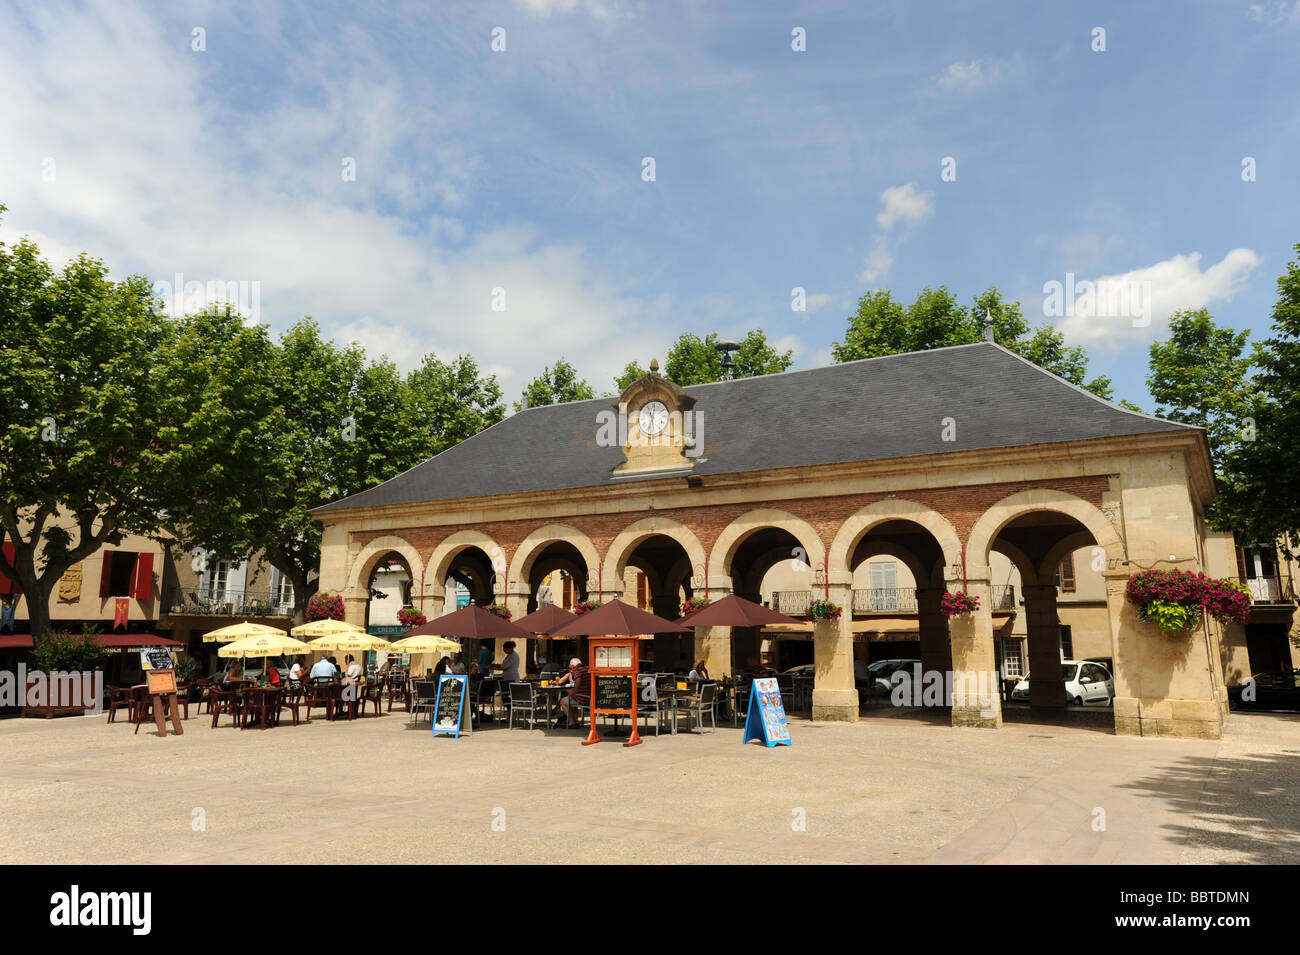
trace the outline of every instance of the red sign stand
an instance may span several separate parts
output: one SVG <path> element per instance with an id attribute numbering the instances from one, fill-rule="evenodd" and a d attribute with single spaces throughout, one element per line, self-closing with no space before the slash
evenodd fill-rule
<path id="1" fill-rule="evenodd" d="M 602 714 L 631 716 L 631 733 L 624 747 L 641 744 L 637 718 L 637 652 L 638 642 L 634 636 L 593 636 L 589 639 L 591 686 L 591 720 L 589 736 L 583 742 L 583 746 L 601 742 L 596 725 L 596 715 Z M 631 692 L 624 692 L 624 682 Z"/>

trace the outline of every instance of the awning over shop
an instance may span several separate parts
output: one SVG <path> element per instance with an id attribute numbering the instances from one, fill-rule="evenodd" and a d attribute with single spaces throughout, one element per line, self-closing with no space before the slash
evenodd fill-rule
<path id="1" fill-rule="evenodd" d="M 95 634 L 92 638 L 94 642 L 104 647 L 112 649 L 127 649 L 156 646 L 167 647 L 182 647 L 186 645 L 180 641 L 154 634 Z"/>
<path id="2" fill-rule="evenodd" d="M 9 649 L 32 649 L 34 645 L 32 636 L 25 634 L 0 634 L 0 650 Z"/>

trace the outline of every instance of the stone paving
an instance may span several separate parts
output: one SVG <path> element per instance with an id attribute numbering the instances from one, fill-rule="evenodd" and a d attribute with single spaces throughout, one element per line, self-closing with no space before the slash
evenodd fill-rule
<path id="1" fill-rule="evenodd" d="M 855 725 L 792 720 L 793 747 L 740 746 L 738 729 L 646 737 L 645 745 L 626 749 L 613 740 L 583 748 L 581 731 L 532 730 L 487 724 L 466 739 L 431 739 L 427 723 L 408 729 L 404 712 L 378 718 L 244 731 L 197 716 L 185 723 L 185 736 L 159 739 L 154 729 L 87 717 L 0 720 L 0 863 L 382 862 L 1115 863 L 1299 863 L 1300 859 L 1300 715 L 1233 714 L 1219 742 L 1116 737 L 1100 721 L 1033 722 L 1022 712 L 1001 730 L 952 729 L 935 713 L 872 712 Z"/>

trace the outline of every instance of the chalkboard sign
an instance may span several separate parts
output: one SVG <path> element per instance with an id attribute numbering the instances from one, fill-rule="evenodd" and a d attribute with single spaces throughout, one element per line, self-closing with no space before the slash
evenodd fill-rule
<path id="1" fill-rule="evenodd" d="M 753 679 L 744 734 L 742 738 L 742 744 L 755 740 L 763 742 L 770 748 L 779 744 L 792 745 L 788 724 L 781 697 L 778 681 L 774 678 Z"/>
<path id="2" fill-rule="evenodd" d="M 631 711 L 633 706 L 633 676 L 627 675 L 597 674 L 595 678 L 595 697 L 593 711 Z"/>
<path id="3" fill-rule="evenodd" d="M 435 715 L 432 735 L 436 737 L 441 733 L 458 737 L 461 731 L 465 710 L 465 701 L 468 679 L 465 675 L 441 675 L 435 707 Z"/>
<path id="4" fill-rule="evenodd" d="M 170 651 L 164 647 L 144 647 L 140 649 L 141 669 L 145 671 L 154 670 L 172 670 L 174 666 Z"/>

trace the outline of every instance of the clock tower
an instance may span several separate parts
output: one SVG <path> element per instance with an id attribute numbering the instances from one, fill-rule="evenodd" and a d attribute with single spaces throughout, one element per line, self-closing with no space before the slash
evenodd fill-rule
<path id="1" fill-rule="evenodd" d="M 614 469 L 614 477 L 650 477 L 661 471 L 665 474 L 689 473 L 700 458 L 702 447 L 702 422 L 700 413 L 693 410 L 696 400 L 683 389 L 660 375 L 657 360 L 651 360 L 649 372 L 633 383 L 622 393 L 615 408 L 619 418 L 625 462 Z"/>

